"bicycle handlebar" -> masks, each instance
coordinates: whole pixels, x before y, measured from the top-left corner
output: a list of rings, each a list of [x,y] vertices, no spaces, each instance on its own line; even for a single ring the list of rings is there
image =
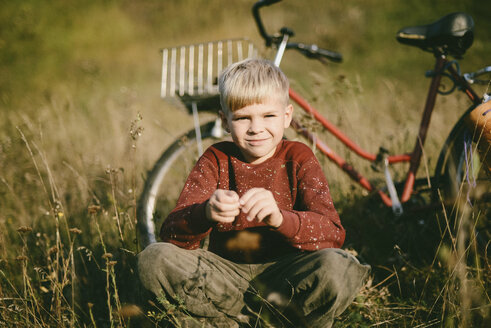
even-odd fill
[[[328,59],[334,62],[342,62],[342,54],[332,51],[320,48],[315,44],[311,44],[309,45],[301,43],[287,43],[287,49],[296,49],[308,58],[317,59],[322,60],[320,59],[324,58]]]
[[[473,84],[485,85],[489,84],[489,79],[483,79],[485,80],[477,79],[477,77],[488,73],[491,73],[491,66],[487,66],[475,72],[462,74],[468,83]]]
[[[282,28],[280,32],[281,36],[276,36],[268,34],[263,23],[259,12],[260,8],[274,4],[282,0],[259,0],[253,5],[252,10],[253,16],[257,27],[261,36],[265,41],[267,47],[271,47],[274,43],[276,46],[280,44],[285,34],[294,35],[293,30],[286,28]],[[332,51],[326,49],[320,48],[315,44],[293,43],[288,43],[285,49],[295,49],[308,58],[321,60],[326,59],[336,62],[342,62],[342,54]]]
[[[267,33],[262,22],[262,20],[260,16],[259,9],[265,6],[268,6],[281,1],[282,0],[259,0],[253,5],[252,10],[253,16],[254,18],[260,34],[262,37],[266,42],[266,46],[269,47],[273,44],[273,40],[275,38],[271,35],[267,34]]]

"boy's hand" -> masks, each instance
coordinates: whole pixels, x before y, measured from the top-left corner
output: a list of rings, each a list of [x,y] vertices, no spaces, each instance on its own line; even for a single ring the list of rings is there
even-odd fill
[[[240,203],[242,211],[247,214],[247,219],[251,222],[254,218],[260,222],[263,221],[273,227],[277,228],[283,223],[283,217],[271,192],[263,188],[254,188],[247,191],[240,199]]]
[[[239,196],[235,191],[229,190],[217,189],[210,198],[206,206],[206,216],[209,220],[217,222],[226,223],[230,223],[234,221],[236,216],[239,215],[240,211]]]

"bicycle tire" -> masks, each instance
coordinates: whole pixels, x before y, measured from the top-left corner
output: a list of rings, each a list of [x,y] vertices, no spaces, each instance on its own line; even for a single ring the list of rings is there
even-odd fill
[[[455,237],[463,233],[463,237],[456,239],[466,243],[461,247],[468,248],[468,243],[476,241],[475,245],[480,252],[485,251],[488,246],[490,238],[490,224],[489,220],[491,205],[491,180],[485,169],[474,142],[470,144],[466,140],[471,140],[473,132],[467,125],[467,116],[476,106],[472,105],[464,114],[455,125],[445,143],[437,163],[435,172],[434,197],[435,201],[441,201],[447,210],[446,215],[449,222],[450,233]]]
[[[196,144],[196,132],[194,128],[179,137],[169,146],[165,149],[150,171],[144,184],[143,190],[138,200],[137,207],[137,225],[139,244],[143,249],[148,245],[157,241],[157,230],[169,212],[174,208],[185,181],[189,173],[196,162],[199,156]],[[220,140],[214,136],[214,129],[216,125],[216,121],[210,121],[200,126],[201,136],[204,148]]]

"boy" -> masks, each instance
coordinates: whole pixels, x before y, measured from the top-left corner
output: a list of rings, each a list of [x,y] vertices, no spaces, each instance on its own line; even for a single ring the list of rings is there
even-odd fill
[[[331,327],[334,318],[348,306],[359,290],[368,274],[369,266],[362,265],[351,255],[339,249],[344,241],[345,233],[331,199],[327,182],[317,160],[309,147],[301,143],[283,140],[284,129],[288,127],[292,118],[293,107],[288,102],[289,82],[282,72],[269,61],[254,58],[230,65],[218,78],[222,109],[221,115],[225,129],[231,134],[233,141],[214,144],[202,156],[190,174],[175,208],[164,222],[160,235],[164,242],[150,245],[139,256],[139,274],[144,287],[156,295],[163,295],[175,302],[182,301],[189,315],[186,321],[190,326],[223,327],[256,326],[260,320],[266,320],[275,327]],[[207,235],[210,241],[208,251],[198,247]]]

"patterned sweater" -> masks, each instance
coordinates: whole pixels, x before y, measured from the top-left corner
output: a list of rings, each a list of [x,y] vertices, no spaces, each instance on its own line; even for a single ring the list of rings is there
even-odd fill
[[[250,263],[267,261],[286,253],[299,250],[310,251],[326,248],[340,248],[344,242],[345,232],[333,204],[327,181],[317,160],[310,148],[303,143],[283,140],[277,147],[275,154],[264,162],[256,165],[245,163],[238,147],[233,142],[222,142],[214,145],[207,149],[189,175],[175,208],[169,215],[162,226],[160,234],[162,240],[186,249],[196,249],[207,235],[210,235],[209,250],[233,261]],[[216,189],[235,190],[240,198],[248,189],[261,187],[271,191],[283,216],[283,223],[276,229],[256,220],[248,221],[245,214],[241,212],[232,223],[216,223],[207,219],[205,213],[206,203]]]

